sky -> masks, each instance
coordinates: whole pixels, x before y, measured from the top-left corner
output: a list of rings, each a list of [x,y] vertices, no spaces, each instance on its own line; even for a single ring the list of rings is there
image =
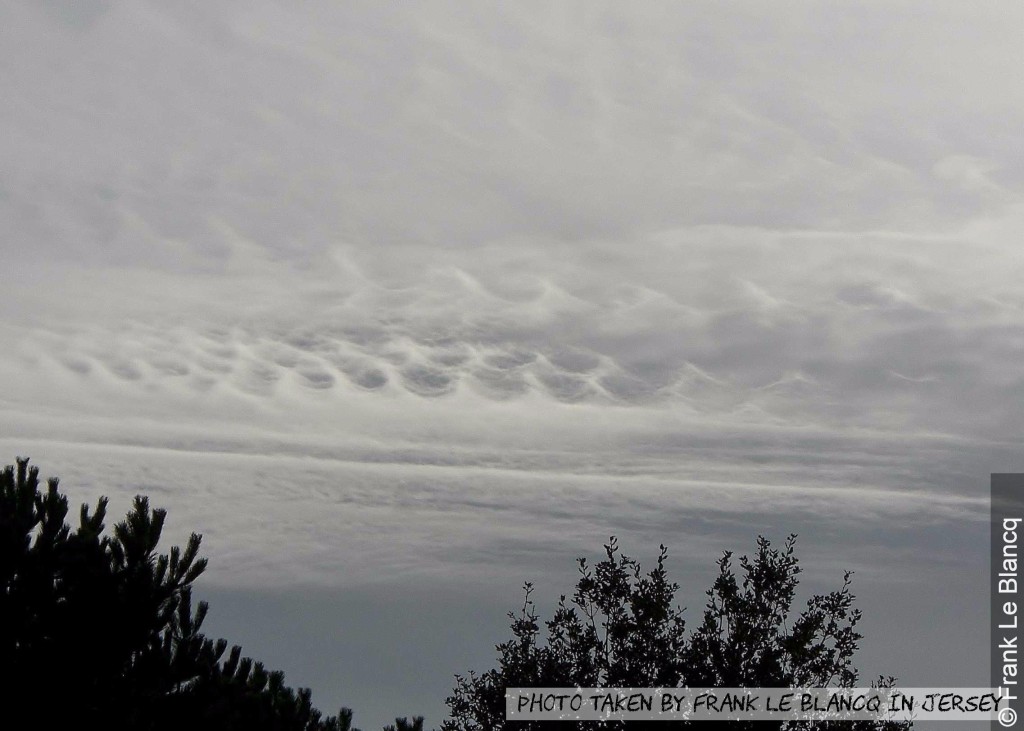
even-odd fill
[[[31,457],[45,475],[59,475],[74,504],[109,494],[116,515],[140,492],[167,510],[170,541],[201,531],[211,565],[200,586],[213,603],[207,627],[306,686],[325,711],[349,704],[363,729],[418,712],[439,724],[453,673],[490,668],[524,581],[535,580],[542,603],[572,588],[575,556],[596,556],[612,534],[627,553],[650,559],[664,542],[692,622],[696,621],[719,554],[798,533],[807,590],[836,588],[848,568],[865,614],[861,669],[918,686],[987,685],[987,492],[990,472],[1022,471],[1024,296],[1019,236],[1024,224],[1022,8],[1010,3],[445,3],[0,1],[0,452]]]

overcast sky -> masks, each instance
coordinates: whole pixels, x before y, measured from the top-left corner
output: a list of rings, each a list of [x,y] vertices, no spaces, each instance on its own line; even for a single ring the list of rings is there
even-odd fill
[[[989,472],[1022,470],[1024,303],[1023,45],[1024,9],[1013,3],[324,3],[0,0],[0,445],[7,461],[28,454],[79,502],[106,493],[121,510],[138,491],[169,509],[172,537],[203,531],[214,629],[279,663],[325,707],[350,704],[367,730],[397,714],[423,712],[436,725],[452,673],[485,668],[522,580],[568,591],[574,555],[593,555],[611,533],[641,557],[668,543],[693,614],[721,549],[751,550],[759,530],[777,540],[800,531],[808,582],[831,588],[852,567],[868,611],[865,656],[914,685],[987,684],[986,503]],[[466,635],[436,646],[456,615]]]

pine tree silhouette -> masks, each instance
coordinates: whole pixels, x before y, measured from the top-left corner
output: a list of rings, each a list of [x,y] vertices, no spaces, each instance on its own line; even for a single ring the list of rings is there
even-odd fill
[[[203,729],[261,731],[353,731],[351,710],[343,708],[337,716],[324,717],[312,706],[310,690],[287,688],[282,672],[270,672],[224,640],[209,640],[200,631],[209,606],[202,601],[193,609],[192,586],[208,564],[198,556],[201,537],[192,533],[183,551],[175,545],[166,555],[156,553],[167,513],[151,508],[146,497],[136,497],[127,518],[115,525],[112,536],[103,534],[108,500],[101,497],[93,510],[83,504],[74,531],[66,522],[69,500],[59,492],[56,478],[41,487],[37,468],[18,458],[17,465],[0,471],[0,685],[4,690],[3,716],[12,728],[89,728],[147,730]]]

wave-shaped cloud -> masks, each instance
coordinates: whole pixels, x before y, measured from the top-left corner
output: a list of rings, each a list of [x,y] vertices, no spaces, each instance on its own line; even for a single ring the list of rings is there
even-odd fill
[[[315,273],[252,261],[237,290],[218,276],[166,288],[161,274],[94,271],[64,285],[67,302],[85,302],[79,313],[59,301],[35,307],[33,328],[7,319],[2,374],[10,389],[0,412],[8,449],[49,458],[88,495],[149,490],[185,523],[203,528],[225,569],[214,578],[233,584],[304,581],[331,584],[444,570],[475,577],[499,546],[559,551],[605,532],[680,534],[684,546],[713,550],[766,516],[785,516],[790,526],[844,524],[851,534],[896,522],[913,531],[936,522],[973,523],[984,519],[983,475],[1019,459],[994,429],[1017,421],[1012,405],[1013,367],[1002,337],[1015,329],[1006,300],[1017,297],[997,259],[981,265],[964,260],[979,244],[958,236],[919,241],[875,235],[894,249],[867,251],[863,234],[822,242],[807,234],[712,229],[660,234],[648,251],[664,258],[603,268],[578,252],[571,266],[533,250],[534,285],[511,296],[471,253],[460,253],[469,271],[441,261],[395,283],[360,272],[359,252],[338,252]],[[715,255],[734,262],[717,270],[717,290],[699,280],[659,278],[682,248],[708,266]],[[994,285],[985,296],[956,283],[972,266],[985,268]],[[757,257],[772,249],[775,268],[744,271],[738,260]],[[115,307],[148,293],[142,313],[120,313]],[[897,262],[909,273],[901,284],[884,275]],[[373,557],[355,567],[342,558],[356,553]],[[437,552],[439,531],[456,551]],[[844,545],[844,556],[876,549]],[[944,267],[925,255],[946,250]]]
[[[654,10],[582,4],[569,13],[519,5],[483,11],[380,5],[285,8],[269,2],[176,9],[161,3],[56,3],[5,6],[0,24],[0,225],[5,274],[0,291],[0,447],[32,455],[88,494],[147,491],[208,534],[226,583],[303,582],[338,584],[404,572],[477,571],[510,546],[524,561],[603,532],[678,532],[705,548],[782,514],[803,525],[839,520],[848,537],[819,534],[823,555],[845,555],[879,573],[875,540],[898,544],[893,527],[979,521],[986,474],[1022,467],[1006,435],[1020,433],[1019,347],[1024,326],[1018,234],[1024,217],[1019,139],[1024,99],[1004,71],[1020,65],[1019,23],[941,2],[927,18],[901,10],[736,8],[726,16],[696,3]],[[441,534],[459,551],[438,549]]]

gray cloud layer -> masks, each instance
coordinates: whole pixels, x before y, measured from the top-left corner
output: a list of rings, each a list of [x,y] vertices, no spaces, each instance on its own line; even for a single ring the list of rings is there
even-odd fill
[[[664,540],[701,565],[762,530],[807,532],[820,572],[853,565],[877,590],[984,565],[983,545],[945,547],[930,529],[975,537],[984,517],[987,473],[1024,469],[1018,453],[1024,311],[1019,234],[1024,223],[1024,91],[1013,73],[1023,65],[1020,10],[1007,4],[766,5],[670,4],[347,4],[50,2],[0,5],[0,241],[4,257],[0,305],[0,448],[34,457],[80,495],[151,493],[182,531],[201,527],[214,562],[209,580],[224,586],[350,586],[428,577],[489,583],[556,571],[612,531],[645,545]]]

